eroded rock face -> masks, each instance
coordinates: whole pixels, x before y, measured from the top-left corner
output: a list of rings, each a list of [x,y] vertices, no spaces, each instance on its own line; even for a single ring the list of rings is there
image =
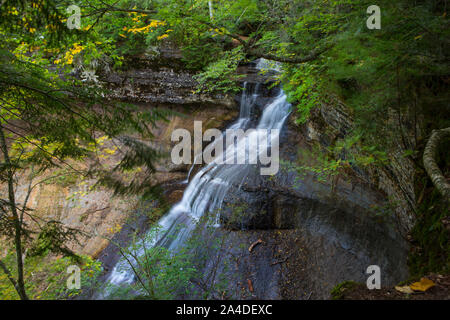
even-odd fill
[[[67,244],[71,249],[80,254],[86,254],[95,257],[110,243],[107,239],[120,227],[124,220],[136,204],[138,199],[130,199],[126,202],[118,197],[113,198],[110,191],[101,189],[86,192],[87,188],[93,185],[95,181],[87,180],[82,184],[78,183],[69,185],[59,183],[53,184],[41,184],[34,188],[29,198],[28,207],[32,208],[34,216],[39,218],[40,222],[55,220],[62,222],[64,226],[79,230],[91,236],[78,236],[81,244],[75,243],[71,243]],[[16,190],[16,195],[19,202],[23,201],[27,192],[27,185],[22,185]],[[54,172],[47,172],[46,177],[54,174]]]
[[[140,56],[134,56],[128,59],[127,64],[127,69],[123,71],[110,72],[102,74],[100,79],[106,87],[110,89],[110,98],[128,101],[150,103],[156,106],[179,105],[189,105],[197,107],[201,106],[206,107],[216,107],[233,109],[235,106],[232,96],[220,94],[208,95],[197,92],[197,83],[194,77],[194,72],[187,70],[183,61],[181,51],[176,48],[168,46],[159,48],[151,54],[144,54]]]
[[[380,266],[382,287],[392,285],[406,278],[408,273],[407,265],[408,245],[402,236],[396,221],[388,214],[381,214],[387,202],[386,195],[360,179],[354,174],[329,181],[320,181],[311,173],[301,172],[282,166],[280,172],[273,177],[259,176],[259,168],[238,186],[233,187],[225,198],[220,214],[221,228],[203,232],[202,249],[198,252],[199,257],[209,257],[200,265],[206,283],[216,274],[216,282],[222,277],[226,280],[226,297],[240,299],[329,299],[331,289],[340,282],[351,280],[365,283],[369,276],[366,272],[368,265]],[[299,152],[308,153],[309,149],[306,139],[291,121],[283,129],[280,142],[282,161],[296,161]],[[220,264],[213,259],[221,259]]]
[[[405,279],[408,273],[407,262],[408,247],[406,242],[395,227],[394,221],[378,216],[368,208],[359,205],[365,202],[357,203],[342,198],[347,190],[344,184],[336,194],[302,193],[301,189],[290,191],[280,188],[274,183],[268,183],[260,188],[244,188],[234,192],[228,197],[221,218],[224,227],[216,230],[213,239],[224,239],[221,249],[210,249],[208,256],[218,256],[220,251],[226,268],[222,266],[216,267],[210,263],[205,266],[205,274],[216,268],[218,273],[224,272],[229,284],[227,288],[232,298],[283,299],[325,299],[330,298],[331,289],[340,282],[351,280],[365,283],[368,277],[366,270],[369,265],[378,265],[381,269],[382,286],[392,285]],[[374,190],[359,188],[353,192],[361,193],[358,197],[366,199],[379,196]],[[249,246],[258,240],[263,241],[249,252]],[[246,285],[249,279],[252,284],[253,291]],[[211,235],[205,234],[206,239],[210,239]],[[301,184],[312,184],[303,180]]]
[[[389,163],[383,166],[375,166],[364,170],[355,166],[352,168],[356,174],[391,196],[393,202],[397,203],[395,210],[399,224],[405,237],[415,223],[415,217],[414,213],[416,204],[414,188],[414,177],[415,171],[413,161],[404,155],[407,148],[414,149],[416,141],[413,136],[420,133],[414,133],[413,127],[404,116],[400,120],[398,114],[394,110],[390,109],[388,113],[389,125],[395,128],[403,128],[405,137],[403,142],[399,135],[392,131],[391,135],[387,138],[393,141],[394,146],[389,154]],[[312,114],[307,123],[302,126],[301,130],[306,139],[313,142],[317,142],[324,146],[330,145],[332,141],[338,138],[343,138],[352,130],[354,126],[352,118],[347,106],[337,98],[334,98],[332,103],[322,103],[312,110]]]

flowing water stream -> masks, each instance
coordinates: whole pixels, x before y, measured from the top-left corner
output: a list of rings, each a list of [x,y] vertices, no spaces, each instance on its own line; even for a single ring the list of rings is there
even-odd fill
[[[188,185],[180,202],[173,206],[169,212],[159,220],[156,234],[152,236],[151,243],[146,243],[145,248],[157,245],[162,246],[174,251],[181,247],[192,234],[200,218],[207,212],[214,213],[220,210],[225,196],[230,188],[239,187],[244,179],[250,174],[259,174],[259,171],[251,170],[255,165],[248,157],[245,164],[219,164],[213,161],[202,168],[193,176],[189,183],[189,177],[192,172],[192,167],[189,172],[187,180]],[[236,141],[236,146],[231,145],[215,157],[228,156],[240,148],[252,149],[257,147],[254,143],[258,141],[259,136],[264,131],[259,129],[275,130],[278,135],[290,111],[290,106],[282,90],[265,105],[259,119],[253,119],[257,99],[260,94],[260,85],[250,86],[244,83],[244,90],[241,97],[239,118],[227,128],[247,130],[253,128],[255,129],[245,138]],[[107,279],[107,283],[117,286],[134,282],[134,274],[129,262],[122,258],[115,266]],[[108,292],[103,292],[95,298],[108,298]],[[267,150],[261,150],[261,145],[258,150],[257,155],[263,153],[267,154]],[[219,227],[219,213],[215,220],[215,225]],[[279,137],[270,134],[271,142]],[[212,148],[217,141],[213,141],[207,148]],[[144,254],[144,249],[136,255]],[[271,143],[262,146],[267,148]]]

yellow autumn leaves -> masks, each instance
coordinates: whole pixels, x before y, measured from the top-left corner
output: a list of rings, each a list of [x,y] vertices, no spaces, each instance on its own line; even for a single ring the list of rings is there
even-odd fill
[[[79,43],[74,43],[72,48],[71,48],[67,51],[66,52],[64,57],[60,59],[56,59],[54,62],[55,64],[59,64],[63,62],[65,64],[69,65],[73,63],[73,59],[75,55],[81,52],[85,47],[80,45]]]
[[[219,35],[223,35],[228,33],[228,32],[225,28],[221,27],[223,28],[218,29],[220,28],[210,28],[209,30],[210,32],[214,32],[213,37]]]
[[[426,278],[421,278],[421,280],[410,285],[410,288],[415,291],[425,291],[434,286],[435,285],[433,281]]]
[[[154,32],[155,29],[161,26],[165,26],[167,22],[159,20],[153,19],[151,19],[149,24],[140,27],[136,26],[129,28],[128,29],[125,25],[122,30],[126,32],[134,34],[143,33],[145,34]],[[131,19],[137,24],[138,24],[142,23],[141,18],[148,16],[145,14],[139,14],[135,12],[131,12],[133,13],[129,13],[129,15],[133,15],[135,16]],[[166,38],[170,36],[169,35],[168,33],[174,31],[170,29],[163,34],[159,36],[157,36],[157,40],[161,40]],[[120,33],[119,36],[126,38],[126,34]]]
[[[157,37],[157,40],[161,40],[168,37],[170,35],[166,34],[164,34],[162,35]]]
[[[164,26],[166,23],[163,21],[155,20],[151,20],[150,24],[147,25],[139,28],[138,27],[134,28],[129,28],[128,30],[125,26],[124,29],[125,30],[130,33],[130,32],[134,34],[139,33],[144,33],[153,32],[153,30],[151,30],[160,26]]]
[[[421,278],[420,282],[415,282],[408,286],[409,285],[403,286],[396,286],[395,289],[400,292],[403,293],[407,294],[411,294],[418,291],[423,292],[427,291],[429,289],[435,285],[433,281],[426,278]]]
[[[36,152],[40,152],[42,151],[50,155],[54,154],[55,152],[63,146],[62,143],[54,143],[56,142],[48,143],[43,143],[43,141],[38,139],[26,138],[20,138],[15,141],[11,146],[11,157],[20,157],[21,160],[26,160],[32,157]],[[53,160],[57,160],[57,157],[52,156]]]
[[[12,7],[11,10],[8,11],[8,15],[9,14],[17,16],[19,13],[19,12],[16,7]]]
[[[107,228],[107,232],[111,234],[113,234],[117,233],[121,231],[122,227],[120,224],[116,223],[115,225],[109,228]]]

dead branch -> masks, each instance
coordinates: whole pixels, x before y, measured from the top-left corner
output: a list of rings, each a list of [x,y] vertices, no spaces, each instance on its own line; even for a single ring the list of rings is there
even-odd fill
[[[450,136],[450,127],[443,129],[437,130],[433,130],[433,131],[426,145],[423,155],[423,162],[427,173],[432,181],[434,185],[443,196],[446,200],[450,200],[450,185],[447,181],[436,162],[436,157],[438,149],[439,144],[446,136]]]

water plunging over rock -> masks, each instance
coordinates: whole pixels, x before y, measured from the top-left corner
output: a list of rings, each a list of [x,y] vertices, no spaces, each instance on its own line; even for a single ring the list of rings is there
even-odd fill
[[[217,164],[213,162],[196,171],[190,171],[191,178],[182,198],[158,223],[159,229],[152,241],[146,246],[163,246],[175,252],[194,234],[198,235],[202,243],[196,253],[198,262],[196,266],[203,276],[195,280],[213,289],[220,283],[221,293],[211,290],[209,298],[262,299],[280,299],[327,298],[332,287],[345,280],[365,281],[368,276],[364,272],[370,264],[380,265],[382,274],[382,285],[389,285],[403,279],[406,275],[406,264],[407,246],[395,229],[395,222],[381,220],[370,211],[371,205],[381,205],[385,202],[383,196],[366,185],[353,181],[340,181],[332,189],[329,184],[319,183],[312,175],[300,176],[295,172],[284,170],[272,177],[261,176],[257,165],[236,165]],[[270,90],[260,82],[250,83],[244,84],[239,117],[229,128],[244,130],[250,128],[281,129],[281,152],[283,160],[292,160],[295,156],[295,149],[304,147],[298,134],[291,124],[284,126],[290,111],[290,106],[282,90]],[[125,260],[120,260],[108,276],[108,283],[119,285],[134,282],[132,269]],[[200,290],[185,294],[180,294],[179,298],[201,298],[205,295]],[[207,214],[212,214],[213,226],[198,222]],[[249,246],[257,240],[259,245],[250,250]],[[221,238],[219,248],[214,244]],[[226,284],[221,283],[223,278],[227,279]]]
[[[213,162],[207,165],[198,172],[190,182],[184,193],[182,200],[171,209],[158,223],[160,229],[151,245],[160,245],[175,251],[191,235],[196,226],[196,222],[207,212],[212,212],[221,208],[223,200],[227,192],[234,184],[238,184],[249,174],[251,165],[247,164],[242,165],[238,164],[233,165],[225,164],[219,165]],[[283,92],[280,92],[264,110],[256,128],[261,129],[280,129],[288,115],[290,107]],[[246,130],[251,121],[250,116],[256,100],[257,92],[249,92],[245,86],[241,102],[241,109],[239,117],[229,128]],[[127,267],[127,261],[122,260],[116,265],[109,278],[109,282],[117,285],[123,282],[130,283],[133,279],[132,267]]]

